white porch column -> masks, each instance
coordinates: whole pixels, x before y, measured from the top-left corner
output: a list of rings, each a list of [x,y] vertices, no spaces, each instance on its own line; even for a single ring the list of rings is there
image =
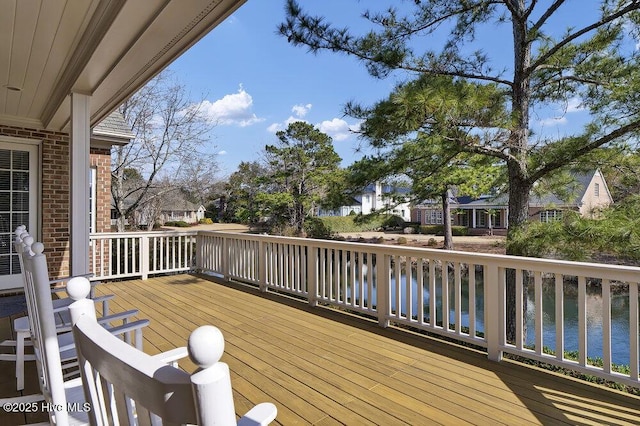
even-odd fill
[[[472,209],[472,228],[475,229],[476,227],[476,208]]]
[[[70,209],[70,237],[71,271],[72,275],[79,275],[89,273],[89,234],[90,230],[89,215],[89,173],[90,163],[89,159],[90,145],[90,112],[89,108],[90,96],[78,93],[71,93],[71,122],[70,145],[70,198],[71,202]]]

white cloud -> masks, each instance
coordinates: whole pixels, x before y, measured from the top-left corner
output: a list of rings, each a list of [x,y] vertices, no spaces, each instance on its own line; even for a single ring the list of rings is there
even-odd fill
[[[299,104],[300,105],[295,105],[292,107],[292,111],[296,116],[301,118],[305,116],[309,111],[312,107],[312,104],[309,103],[305,105]]]
[[[222,150],[218,152],[217,155],[221,155],[220,156],[228,154],[227,153],[227,151],[226,150]]]
[[[542,126],[546,126],[563,125],[567,123],[567,119],[563,116],[564,117],[553,117],[539,120],[539,124]]]
[[[272,123],[271,125],[267,127],[267,131],[271,133],[275,133],[278,131],[283,130],[282,124],[280,123]]]
[[[330,136],[337,141],[341,141],[346,139],[352,136],[352,131],[356,131],[359,127],[359,125],[350,126],[344,119],[335,118],[331,120],[326,120],[320,123],[316,126],[321,132],[325,133]]]
[[[585,110],[585,109],[582,105],[582,100],[579,98],[575,97],[568,100],[566,108],[566,112],[576,112]]]
[[[200,106],[210,121],[220,125],[234,125],[242,127],[249,126],[265,120],[257,117],[252,111],[253,99],[241,86],[237,93],[226,95],[221,99],[211,102],[207,100],[203,101]]]
[[[289,124],[300,121],[301,122],[307,122],[307,121],[297,117],[291,116],[290,117],[286,119],[283,123],[273,123],[269,126],[267,127],[267,131],[271,133],[275,133],[279,131],[284,130],[287,128]]]

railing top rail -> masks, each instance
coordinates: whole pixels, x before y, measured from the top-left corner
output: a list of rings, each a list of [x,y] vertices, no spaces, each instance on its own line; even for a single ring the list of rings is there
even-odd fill
[[[116,238],[131,237],[154,236],[176,236],[189,235],[193,236],[197,235],[198,231],[194,230],[164,230],[160,231],[144,231],[122,232],[117,232],[95,233],[90,234],[90,238],[95,239],[103,239]]]
[[[334,248],[389,255],[426,258],[448,262],[457,262],[475,264],[496,264],[502,268],[508,268],[539,271],[595,278],[603,278],[616,281],[631,282],[640,282],[640,267],[581,262],[513,256],[467,252],[436,249],[350,242],[322,240],[293,237],[287,237],[257,234],[237,233],[214,231],[198,231],[198,235],[213,235],[241,239],[286,244],[306,245],[321,248]]]

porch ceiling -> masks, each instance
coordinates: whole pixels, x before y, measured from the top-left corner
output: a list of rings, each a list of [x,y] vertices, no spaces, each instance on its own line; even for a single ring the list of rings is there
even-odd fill
[[[67,128],[70,117],[70,93],[77,92],[91,95],[90,112],[92,126],[99,122],[146,82],[237,9],[246,0],[0,0],[0,110],[0,123],[58,130]]]

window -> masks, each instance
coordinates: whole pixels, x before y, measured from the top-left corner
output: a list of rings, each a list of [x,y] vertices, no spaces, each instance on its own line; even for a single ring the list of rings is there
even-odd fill
[[[477,226],[482,228],[487,227],[487,215],[485,211],[477,211]]]
[[[562,219],[563,214],[561,210],[548,210],[544,211],[540,211],[540,221],[546,223],[554,221],[558,221]]]
[[[89,215],[90,233],[94,233],[97,232],[97,222],[96,218],[97,202],[96,200],[97,196],[97,170],[94,166],[89,169]]]
[[[502,225],[502,216],[499,210],[492,215],[492,226],[495,227],[501,227]]]
[[[440,210],[427,210],[425,213],[425,224],[442,224],[443,222],[443,212]]]
[[[595,183],[594,186],[594,195],[595,197],[599,197],[600,193],[600,188],[599,183]]]
[[[422,210],[418,209],[416,211],[416,220],[418,223],[422,223]]]

